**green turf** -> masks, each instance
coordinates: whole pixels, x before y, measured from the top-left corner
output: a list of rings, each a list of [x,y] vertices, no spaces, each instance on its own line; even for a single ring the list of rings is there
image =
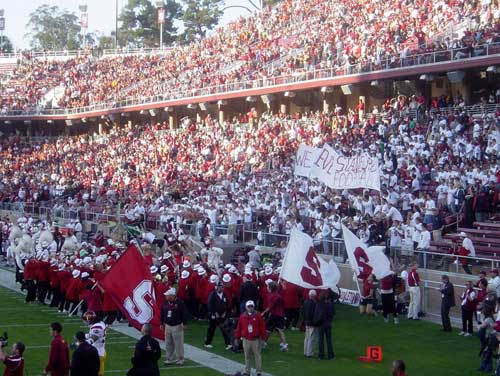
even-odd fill
[[[400,324],[384,323],[382,317],[361,317],[356,309],[341,304],[337,309],[337,314],[334,321],[333,333],[334,351],[337,358],[332,361],[303,358],[303,332],[295,332],[287,331],[286,336],[290,347],[287,353],[279,351],[279,339],[276,333],[272,335],[267,348],[263,350],[263,371],[279,376],[307,375],[384,376],[390,375],[390,366],[393,359],[404,359],[407,364],[409,376],[453,376],[474,375],[479,365],[477,354],[479,350],[479,340],[477,336],[469,337],[459,337],[457,329],[450,333],[440,332],[440,326],[424,321],[410,321],[402,318]],[[365,354],[366,346],[378,345],[383,347],[383,363],[377,364],[360,362],[357,357]],[[207,323],[199,322],[191,325],[188,331],[186,341],[193,345],[202,346],[200,339],[205,337]],[[221,332],[216,332],[214,347],[211,351],[237,361],[243,362],[243,355],[224,351]]]
[[[39,375],[45,366],[48,358],[49,346],[51,339],[49,335],[49,322],[58,321],[63,324],[63,335],[69,342],[78,330],[87,331],[86,327],[80,319],[74,319],[59,313],[55,310],[47,307],[34,304],[25,304],[23,296],[13,291],[0,287],[0,332],[7,331],[9,335],[9,344],[7,348],[10,352],[10,343],[17,341],[22,341],[28,346],[25,354],[26,370],[26,376]],[[124,375],[131,365],[130,360],[136,340],[120,333],[110,330],[107,336],[107,348],[106,374],[113,375]],[[174,366],[161,370],[161,375],[176,375],[183,376],[204,375],[213,376],[222,374],[213,370],[187,360],[183,368]]]
[[[268,348],[263,351],[264,370],[276,376],[311,375],[388,376],[392,359],[405,359],[411,376],[445,375],[450,376],[474,375],[479,363],[478,353],[479,343],[477,336],[466,338],[458,336],[456,329],[452,334],[440,332],[438,325],[423,321],[415,322],[402,318],[400,324],[384,323],[381,317],[376,318],[360,317],[356,309],[346,306],[338,306],[334,324],[333,337],[336,359],[332,361],[313,359],[305,359],[302,354],[303,332],[286,332],[290,350],[286,353],[279,351],[279,341],[277,335],[272,334]],[[49,340],[48,323],[58,320],[63,323],[65,336],[68,340],[77,330],[86,329],[79,319],[70,319],[52,309],[35,305],[26,305],[22,296],[10,290],[0,288],[0,331],[8,330],[11,341],[21,340],[29,346],[26,355],[27,372],[29,376],[38,375],[47,361]],[[110,330],[107,347],[108,357],[106,370],[124,370],[130,368],[130,358],[136,341],[132,338]],[[202,348],[207,326],[207,322],[190,322],[186,334],[186,343]],[[184,369],[162,370],[162,375],[220,375],[220,373],[188,361]],[[367,364],[358,361],[358,356],[363,355],[367,345],[382,345],[384,359],[381,364]],[[221,333],[216,332],[212,351],[233,360],[243,363],[243,356],[224,350]],[[123,374],[127,372],[108,372],[109,375]]]

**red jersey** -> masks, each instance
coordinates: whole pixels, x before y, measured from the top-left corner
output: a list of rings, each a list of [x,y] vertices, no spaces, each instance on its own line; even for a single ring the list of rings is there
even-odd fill
[[[10,356],[5,358],[3,362],[5,366],[4,376],[24,376],[24,358],[21,356]]]
[[[374,284],[367,281],[369,280],[365,279],[363,282],[362,293],[362,297],[368,299],[373,298]]]
[[[419,286],[420,280],[418,272],[415,270],[411,270],[408,275],[408,284],[410,287],[414,287]]]
[[[56,267],[51,267],[49,273],[50,282],[50,286],[53,288],[59,288],[60,283],[58,275],[58,268]]]
[[[68,271],[64,270],[58,272],[58,278],[60,283],[61,291],[65,293],[69,285],[69,281],[71,280],[71,273]]]
[[[38,264],[38,280],[41,282],[49,282],[50,278],[50,263],[45,261],[39,261]]]
[[[69,350],[68,345],[64,339],[61,335],[56,335],[51,343],[49,355],[49,360],[47,366],[45,367],[45,371],[50,373],[51,376],[68,376],[70,367],[69,356]]]
[[[296,309],[300,308],[300,304],[299,295],[300,290],[299,287],[291,283],[286,283],[286,287],[283,291],[284,308],[287,309]]]
[[[268,299],[269,307],[269,312],[271,316],[283,317],[285,316],[284,307],[284,301],[282,296],[277,292],[271,292],[273,293],[269,293]]]
[[[81,294],[81,298],[87,303],[88,310],[96,312],[103,311],[102,295],[101,294],[100,290],[96,287],[95,288],[91,290],[87,289],[84,289]]]
[[[250,315],[246,311],[240,315],[235,333],[235,338],[238,339],[243,338],[249,340],[261,339],[264,340],[266,339],[266,331],[264,319],[260,313],[256,312]]]

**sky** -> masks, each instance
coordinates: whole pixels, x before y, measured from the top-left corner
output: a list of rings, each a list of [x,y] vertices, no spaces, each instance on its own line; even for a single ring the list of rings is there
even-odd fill
[[[29,48],[29,38],[25,38],[26,30],[26,25],[29,18],[29,14],[42,4],[55,5],[73,12],[78,15],[81,14],[77,6],[85,4],[88,6],[88,16],[89,32],[99,32],[109,35],[114,28],[115,20],[115,0],[31,0],[3,1],[0,1],[0,9],[4,9],[6,24],[4,34],[9,37],[17,49],[25,49]],[[225,24],[242,14],[247,15],[246,11],[236,8],[231,8],[225,12],[221,22]],[[247,4],[247,0],[227,0],[224,5]],[[127,0],[118,0],[118,6],[120,10],[126,4]]]

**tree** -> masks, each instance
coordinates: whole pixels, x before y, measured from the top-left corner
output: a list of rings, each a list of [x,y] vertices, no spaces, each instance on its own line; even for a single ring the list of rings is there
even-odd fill
[[[212,30],[218,23],[223,13],[222,8],[223,4],[223,0],[185,0],[185,8],[183,16],[184,27],[185,29],[183,34],[181,37],[184,42],[191,42],[195,40],[198,40],[204,37],[207,31]]]
[[[60,50],[74,50],[80,48],[81,38],[79,34],[81,28],[79,22],[79,18],[72,12],[61,9],[57,6],[50,6],[46,4],[40,6],[33,12],[29,16],[29,20],[26,26],[28,31],[27,36],[31,37],[31,46],[37,49]]]
[[[112,32],[111,35],[107,36],[108,35],[101,35],[98,39],[98,48],[101,49],[113,49],[114,47],[114,32]]]
[[[9,37],[5,35],[4,35],[2,40],[3,42],[4,43],[0,45],[0,53],[12,53],[14,50],[13,45]]]
[[[118,33],[119,45],[129,47],[152,47],[159,46],[160,25],[158,23],[158,10],[156,6],[156,1],[146,0],[128,0],[127,4],[122,11],[119,18],[121,24]],[[174,0],[167,0],[164,7],[165,11],[165,23],[163,26],[163,44],[171,44],[175,39],[177,30],[174,26],[175,20],[179,19],[181,12],[181,5]]]

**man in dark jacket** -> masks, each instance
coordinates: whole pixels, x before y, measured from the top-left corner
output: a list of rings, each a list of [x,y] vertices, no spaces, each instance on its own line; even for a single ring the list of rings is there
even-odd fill
[[[214,291],[211,292],[208,299],[207,309],[209,320],[209,325],[205,342],[205,348],[212,348],[211,343],[215,333],[216,327],[219,327],[223,336],[226,348],[227,350],[232,348],[229,337],[223,326],[229,311],[228,299],[224,293],[224,287],[222,283],[218,283]]]
[[[240,312],[242,313],[246,311],[246,307],[245,306],[247,301],[252,301],[256,303],[259,297],[259,292],[256,284],[252,282],[251,276],[243,276],[243,283],[240,288],[239,296],[240,308]]]
[[[334,359],[334,355],[332,343],[332,323],[335,310],[334,309],[334,304],[327,291],[322,291],[319,295],[319,300],[315,307],[313,323],[318,328],[319,344],[319,359],[325,359],[324,345],[325,339],[327,346],[327,359]]]
[[[85,333],[78,331],[75,336],[77,347],[73,354],[71,365],[71,376],[98,376],[99,369],[100,365],[100,361],[97,349],[86,341]]]
[[[182,300],[176,297],[176,288],[170,288],[165,294],[166,300],[161,309],[161,325],[165,330],[166,359],[164,365],[175,364],[182,366],[184,363],[184,330],[187,324],[187,314],[185,306]]]
[[[136,345],[134,355],[131,360],[133,367],[128,371],[127,376],[159,376],[160,374],[158,366],[158,361],[161,356],[161,349],[158,341],[152,337],[152,325],[148,323],[143,325],[141,332],[143,336]]]
[[[308,295],[308,299],[304,301],[303,306],[303,322],[305,326],[304,351],[304,357],[313,357],[314,353],[314,348],[317,341],[317,330],[313,324],[315,308],[316,308],[316,298],[317,294],[315,290],[310,290]]]
[[[446,275],[442,275],[442,282],[441,286],[439,290],[442,296],[441,309],[441,315],[443,328],[442,330],[446,332],[451,332],[452,330],[449,315],[450,309],[455,306],[455,300],[454,289],[453,284],[449,281],[449,277]]]

